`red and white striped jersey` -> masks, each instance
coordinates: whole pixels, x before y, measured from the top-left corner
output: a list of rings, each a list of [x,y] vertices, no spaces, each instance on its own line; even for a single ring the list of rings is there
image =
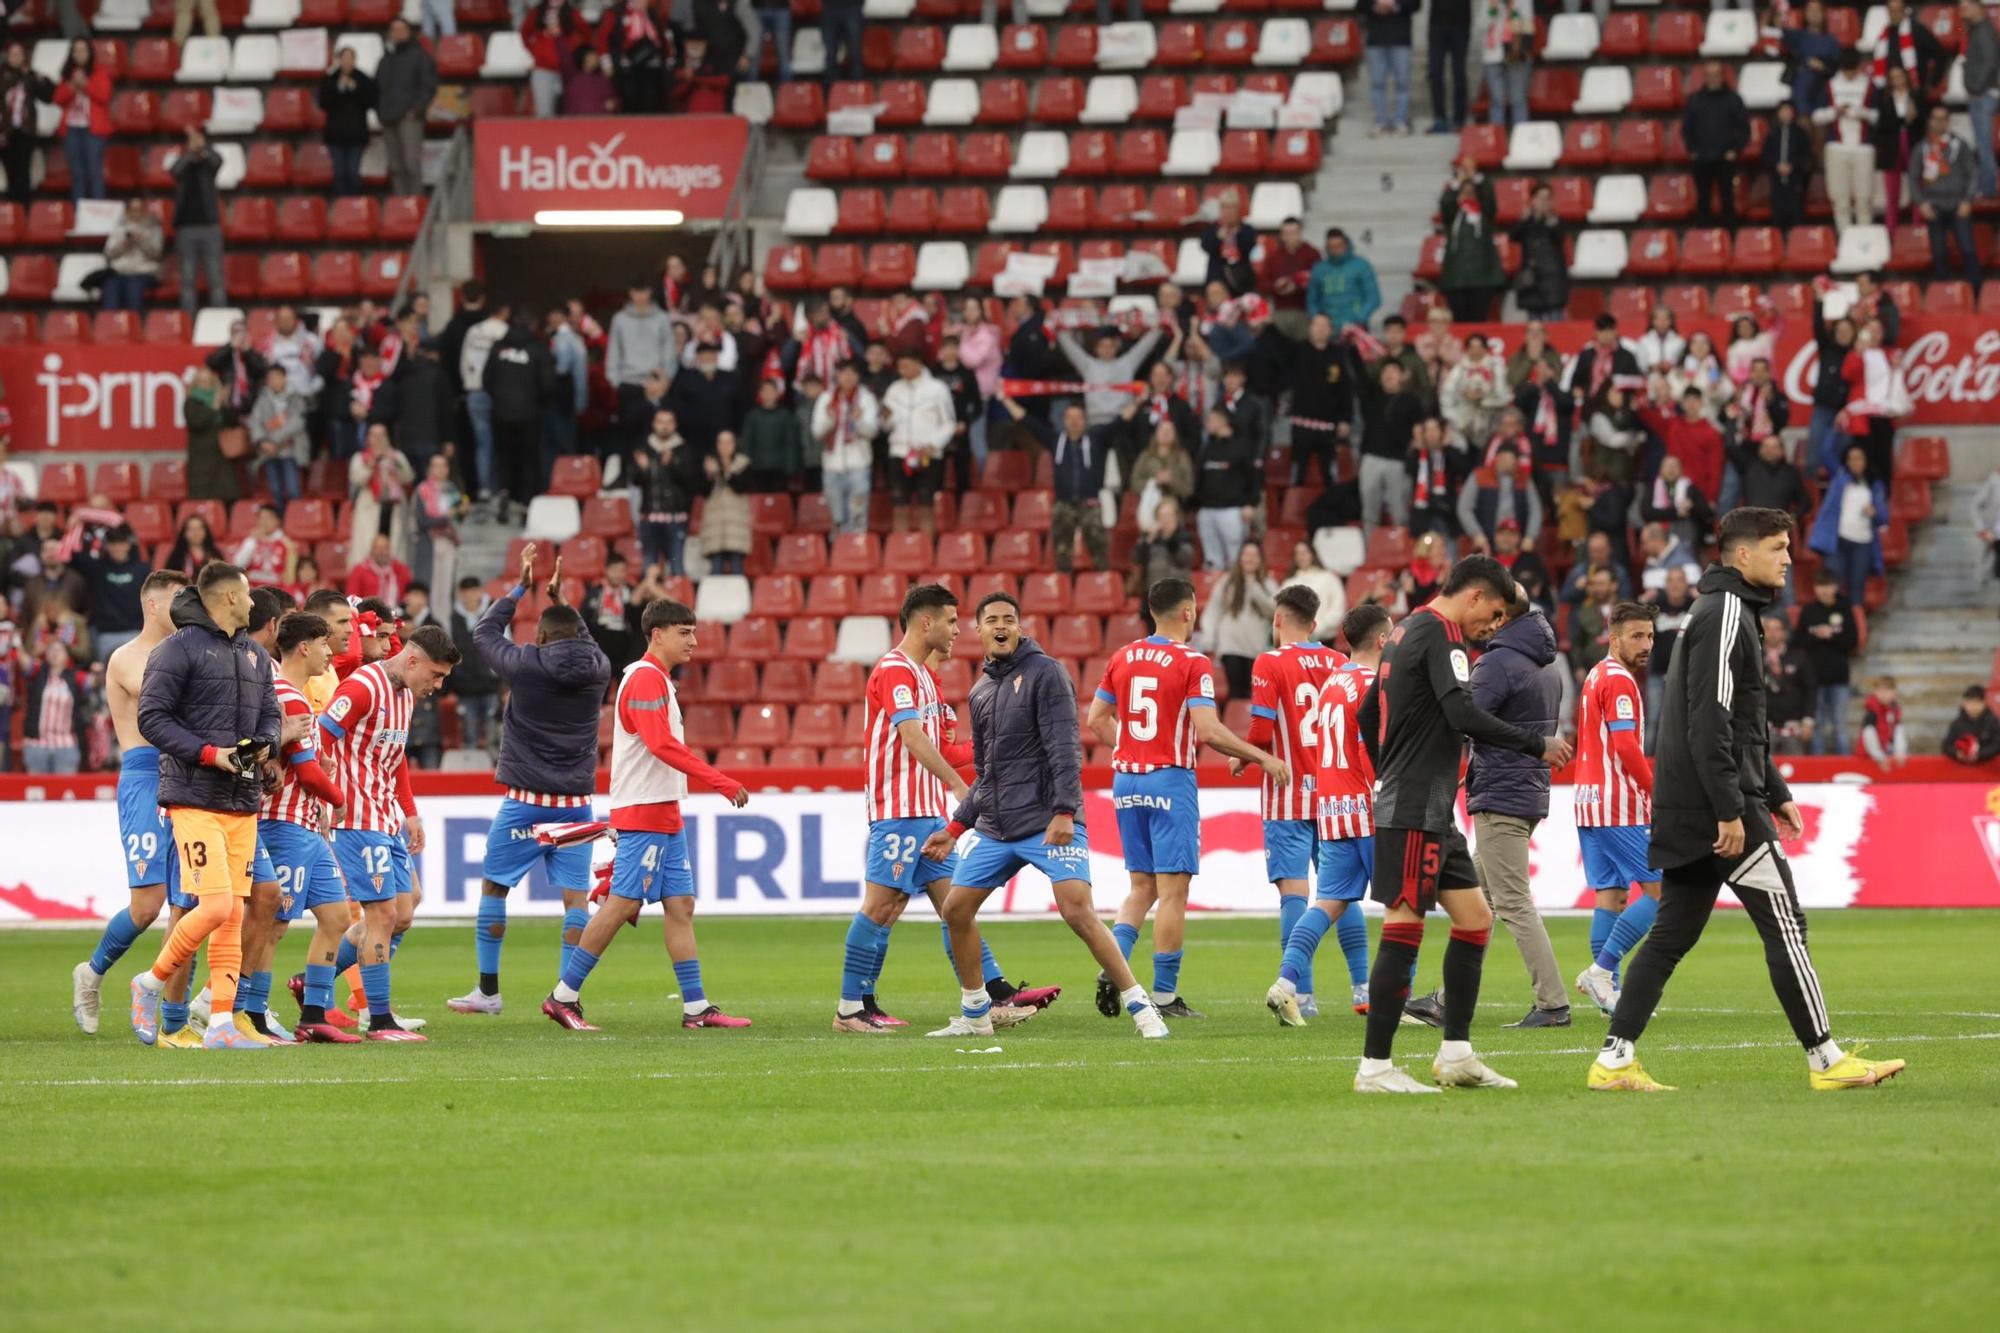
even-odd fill
[[[1172,767],[1194,768],[1197,745],[1191,709],[1215,706],[1216,688],[1213,667],[1205,655],[1157,634],[1128,644],[1112,655],[1095,696],[1111,706],[1120,726],[1111,767],[1117,772],[1146,773]]]
[[[1372,814],[1375,778],[1372,762],[1361,737],[1359,718],[1361,703],[1377,675],[1373,669],[1350,662],[1327,676],[1319,689],[1317,726],[1318,762],[1314,792],[1319,836],[1323,841],[1373,836],[1374,827]]]
[[[333,827],[396,834],[403,828],[404,816],[398,793],[400,772],[404,762],[413,697],[409,690],[392,685],[385,666],[377,661],[357,669],[337,689],[320,723],[334,737],[327,749],[335,764],[334,780],[346,794],[349,801]]]
[[[254,534],[244,540],[234,552],[234,563],[243,569],[252,586],[275,586],[281,584],[287,576],[287,565],[293,545],[281,531],[264,538]]]
[[[295,765],[316,758],[319,728],[314,727],[303,740],[284,745],[279,760],[282,778],[279,788],[265,798],[260,819],[300,824],[317,831],[321,826],[325,803],[305,788],[297,779]],[[282,719],[313,714],[306,695],[280,674],[274,676],[275,695]]]
[[[1591,668],[1581,691],[1573,782],[1574,810],[1577,827],[1618,827],[1651,825],[1650,787],[1628,772],[1616,753],[1613,734],[1628,731],[1643,737],[1643,694],[1636,680],[1622,664],[1608,656]]]
[[[896,727],[904,720],[916,719],[931,744],[942,753],[947,742],[946,710],[933,672],[895,648],[872,668],[865,691],[866,772],[865,800],[869,821],[912,818],[947,818],[951,811],[946,784],[917,761],[905,745]]]
[[[1253,663],[1251,714],[1272,724],[1273,738],[1267,749],[1286,764],[1292,775],[1289,784],[1281,786],[1267,774],[1263,779],[1263,819],[1277,821],[1314,819],[1313,792],[1319,746],[1317,721],[1320,687],[1328,676],[1348,661],[1343,653],[1309,641],[1265,651]]]
[[[77,746],[75,722],[76,701],[71,674],[51,672],[42,694],[37,737],[25,739],[25,747],[58,749]]]

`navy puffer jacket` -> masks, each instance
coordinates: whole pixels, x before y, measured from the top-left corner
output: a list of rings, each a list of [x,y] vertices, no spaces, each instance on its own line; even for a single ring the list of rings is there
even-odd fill
[[[1563,686],[1554,631],[1540,610],[1534,610],[1496,633],[1472,668],[1471,689],[1475,705],[1497,717],[1542,736],[1559,733]],[[1539,758],[1474,742],[1472,762],[1467,778],[1467,808],[1470,813],[1486,812],[1539,820],[1549,814],[1550,770]]]
[[[206,610],[193,586],[178,593],[170,610],[177,631],[152,651],[145,668],[138,709],[139,732],[160,751],[160,804],[231,813],[255,814],[262,806],[262,786],[255,776],[235,777],[202,762],[205,746],[228,751],[247,738],[277,753],[281,719],[274,691],[274,671],[268,654],[242,630],[226,636]]]
[[[524,588],[517,586],[494,604],[473,628],[474,644],[488,666],[512,688],[502,734],[501,756],[496,776],[500,784],[547,795],[588,795],[594,790],[598,750],[599,713],[611,674],[610,660],[588,634],[539,646],[514,645],[506,636]]]
[[[954,822],[1007,842],[1040,836],[1057,812],[1071,813],[1080,829],[1083,823],[1081,772],[1082,752],[1074,688],[1066,670],[1031,639],[1023,638],[1012,655],[988,661],[969,698],[977,781],[954,815]]]

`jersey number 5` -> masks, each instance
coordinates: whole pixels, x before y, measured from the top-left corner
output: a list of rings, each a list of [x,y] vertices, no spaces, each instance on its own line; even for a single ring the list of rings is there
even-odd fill
[[[1130,681],[1127,706],[1131,719],[1126,728],[1127,733],[1133,740],[1150,741],[1158,735],[1158,701],[1152,697],[1160,682],[1155,677],[1136,677]]]

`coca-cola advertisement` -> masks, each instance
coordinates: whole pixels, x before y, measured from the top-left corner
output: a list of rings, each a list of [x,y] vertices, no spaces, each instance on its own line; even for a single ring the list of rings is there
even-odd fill
[[[205,353],[190,345],[141,344],[99,347],[86,345],[0,347],[0,395],[13,415],[12,448],[17,452],[185,450],[186,440],[183,406],[187,386]]]
[[[617,118],[479,119],[474,123],[475,209],[478,222],[536,222],[540,214],[674,210],[690,222],[722,219],[740,173],[748,140],[748,122],[733,115]]]

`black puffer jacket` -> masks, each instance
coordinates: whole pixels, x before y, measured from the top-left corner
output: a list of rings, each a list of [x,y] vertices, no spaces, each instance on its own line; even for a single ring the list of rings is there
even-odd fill
[[[1557,666],[1557,639],[1548,619],[1537,609],[1495,633],[1471,671],[1473,703],[1490,714],[1540,735],[1555,735],[1561,730],[1562,669]],[[1538,758],[1475,741],[1466,782],[1468,812],[1488,812],[1539,820],[1549,813],[1550,769]]]
[[[975,784],[954,815],[954,821],[993,838],[1010,841],[1040,836],[1056,813],[1071,813],[1082,828],[1081,744],[1074,690],[1066,670],[1031,639],[1023,638],[1012,655],[988,661],[969,698],[976,773]]]
[[[255,777],[234,777],[202,762],[205,747],[229,750],[247,738],[277,753],[281,719],[274,691],[273,667],[267,653],[243,631],[225,636],[191,586],[177,594],[170,612],[177,631],[155,649],[148,661],[140,696],[138,720],[141,735],[161,752],[160,804],[232,813],[256,813],[262,805],[262,789]]]
[[[481,657],[512,689],[502,732],[501,756],[496,776],[500,784],[547,795],[589,795],[594,788],[598,748],[599,713],[611,674],[610,660],[589,635],[533,646],[515,645],[505,636],[525,589],[518,586],[495,602],[474,627],[473,638]]]

